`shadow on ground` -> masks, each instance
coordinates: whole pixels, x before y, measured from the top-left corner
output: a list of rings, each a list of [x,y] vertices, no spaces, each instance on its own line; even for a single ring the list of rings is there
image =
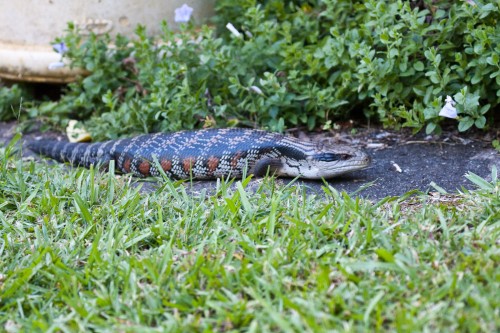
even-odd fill
[[[392,132],[378,129],[362,130],[359,135],[335,135],[334,139],[344,143],[355,145],[367,151],[372,157],[373,162],[370,168],[328,181],[330,185],[340,191],[351,193],[358,191],[361,187],[369,183],[374,184],[358,193],[363,197],[376,200],[388,196],[397,196],[416,189],[424,192],[436,190],[430,184],[434,183],[449,192],[455,192],[462,188],[473,189],[474,185],[463,176],[467,173],[472,172],[486,179],[491,179],[491,169],[494,164],[500,170],[500,154],[491,147],[490,139],[483,140],[484,134],[477,135],[473,138],[453,132],[449,132],[439,136],[413,136],[408,133]],[[0,145],[8,142],[15,132],[15,123],[0,123]],[[216,185],[216,181],[196,181],[186,184],[191,190],[197,192],[205,189],[209,192],[213,191]],[[323,193],[321,188],[325,183],[318,181],[297,181],[301,186],[305,186],[309,193]],[[42,133],[34,131],[24,135],[27,140],[42,136],[61,137],[55,133]],[[148,182],[141,182],[145,191],[154,190],[156,183]],[[23,151],[23,156],[35,156],[30,151]],[[291,180],[282,180],[285,184]]]

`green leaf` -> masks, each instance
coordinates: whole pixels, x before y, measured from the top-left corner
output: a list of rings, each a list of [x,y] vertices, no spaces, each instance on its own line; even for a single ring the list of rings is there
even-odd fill
[[[436,117],[438,114],[437,110],[433,107],[428,107],[424,109],[424,116],[425,120],[428,120]]]
[[[487,63],[493,66],[497,66],[498,65],[500,58],[499,60],[500,56],[496,53],[493,53],[491,56],[486,58]]]
[[[490,108],[490,104],[487,104],[482,107],[481,108],[479,111],[480,114],[484,115]]]
[[[394,48],[391,48],[389,52],[389,58],[394,58],[399,55],[399,53],[398,49]]]
[[[440,83],[440,80],[437,73],[434,71],[429,71],[424,75],[428,76],[432,83],[436,84]]]
[[[14,148],[19,140],[22,138],[22,134],[18,133],[17,132],[11,140],[10,140],[5,149],[6,151],[6,155],[9,156],[10,154],[14,149]]]
[[[91,223],[92,221],[92,216],[89,210],[89,207],[77,193],[73,193],[73,197],[77,206],[78,207],[81,214],[82,219],[87,223]]]
[[[458,128],[459,131],[462,132],[467,130],[474,124],[474,120],[470,117],[467,116],[460,120]]]
[[[438,185],[433,181],[429,184],[429,185],[435,189],[441,194],[443,195],[448,193],[447,192],[445,189]]]
[[[475,120],[475,126],[480,129],[484,128],[484,127],[486,123],[486,118],[483,116],[481,116]]]
[[[466,97],[465,101],[464,106],[467,111],[474,110],[476,110],[479,105],[479,101],[480,97],[479,95],[467,94]]]
[[[363,316],[363,319],[366,325],[368,325],[371,313],[374,309],[378,302],[384,297],[385,293],[384,291],[379,291],[370,301],[368,304],[368,305]]]
[[[463,105],[465,104],[465,97],[467,93],[467,87],[464,87],[461,91],[453,96],[453,98],[458,104]]]
[[[424,62],[418,61],[413,64],[413,68],[417,71],[423,71],[425,68],[424,64],[422,63]]]
[[[386,262],[393,263],[394,261],[394,257],[392,253],[387,250],[383,248],[380,248],[376,250],[375,251],[379,258]]]
[[[490,78],[498,78],[500,75],[500,70],[497,71],[490,74]]]
[[[484,47],[482,43],[478,42],[474,45],[474,52],[479,55],[481,55],[484,51]]]
[[[384,31],[380,36],[380,39],[383,44],[388,44],[389,42],[389,36],[387,32],[388,31]]]
[[[252,214],[254,210],[252,204],[251,204],[245,191],[241,182],[240,181],[236,183],[237,187],[237,190],[240,196],[240,199],[243,207],[246,212]]]
[[[481,19],[483,19],[488,16],[491,12],[496,11],[497,11],[495,4],[491,3],[488,4],[481,7],[480,8],[480,13],[481,13],[479,17]]]
[[[433,133],[436,127],[436,123],[428,123],[426,127],[426,134],[430,134]]]
[[[495,184],[491,183],[490,183],[486,180],[478,175],[472,172],[468,172],[465,176],[467,179],[476,185],[480,188],[484,190],[492,190],[495,188]]]

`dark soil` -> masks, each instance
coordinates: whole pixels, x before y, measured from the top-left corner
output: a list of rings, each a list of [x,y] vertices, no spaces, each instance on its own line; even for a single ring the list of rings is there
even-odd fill
[[[455,192],[463,188],[472,189],[476,187],[463,176],[467,173],[472,172],[486,179],[491,179],[491,169],[494,164],[500,170],[500,154],[492,148],[491,141],[495,135],[491,133],[459,134],[454,131],[449,131],[439,136],[412,135],[408,131],[396,132],[387,131],[380,129],[362,129],[355,135],[326,133],[328,134],[295,133],[302,137],[312,139],[328,136],[341,143],[354,145],[366,150],[372,157],[373,162],[370,168],[328,181],[328,184],[340,191],[351,193],[357,191],[360,187],[369,183],[374,183],[359,193],[360,196],[372,199],[378,199],[388,196],[398,196],[415,189],[425,192],[437,190],[430,183],[434,183],[449,192]],[[12,122],[8,123],[0,123],[0,145],[4,144],[14,135],[16,124]],[[325,185],[322,181],[301,181],[296,182],[307,188],[308,192],[322,193],[321,187]],[[196,181],[185,186],[193,186],[192,190],[197,192],[203,189],[211,190],[215,188],[216,181]],[[52,132],[41,133],[35,130],[24,134],[24,139],[28,140],[37,137],[55,137],[64,138],[60,134]],[[155,189],[155,182],[145,182],[138,180],[146,191]],[[23,150],[23,157],[34,157],[38,159],[33,153],[27,150]]]

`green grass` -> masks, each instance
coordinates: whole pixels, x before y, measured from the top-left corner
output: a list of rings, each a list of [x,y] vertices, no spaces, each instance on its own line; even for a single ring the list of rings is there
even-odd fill
[[[495,179],[489,183],[472,175],[468,177],[482,188],[455,196],[442,196],[447,200],[429,200],[427,196],[388,198],[374,203],[324,187],[324,196],[307,196],[299,186],[275,186],[273,181],[265,181],[254,193],[246,189],[248,179],[232,187],[221,181],[216,194],[189,194],[184,185],[166,180],[158,191],[146,194],[129,185],[129,178],[89,170],[54,167],[22,161],[7,147],[0,150],[0,330],[64,332],[89,331],[158,332],[162,331],[185,332],[240,331],[249,332],[414,331],[442,332],[451,331],[492,332],[499,328],[500,255],[498,246],[500,230],[500,183]]]

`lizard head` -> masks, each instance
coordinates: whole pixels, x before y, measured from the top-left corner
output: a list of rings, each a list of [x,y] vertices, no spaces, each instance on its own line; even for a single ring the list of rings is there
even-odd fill
[[[316,148],[313,153],[308,156],[308,161],[311,169],[315,169],[314,174],[319,178],[331,178],[345,173],[363,169],[369,166],[371,162],[370,156],[361,150],[345,145],[339,145],[327,139],[317,143]]]
[[[350,172],[363,169],[369,166],[371,162],[371,158],[363,151],[350,146],[337,144],[328,139],[317,142],[298,141],[298,139],[287,139],[287,143],[279,149],[282,155],[280,159],[272,159],[262,164],[265,170],[268,165],[277,175],[291,177],[298,177],[309,179],[313,179],[332,178]]]

